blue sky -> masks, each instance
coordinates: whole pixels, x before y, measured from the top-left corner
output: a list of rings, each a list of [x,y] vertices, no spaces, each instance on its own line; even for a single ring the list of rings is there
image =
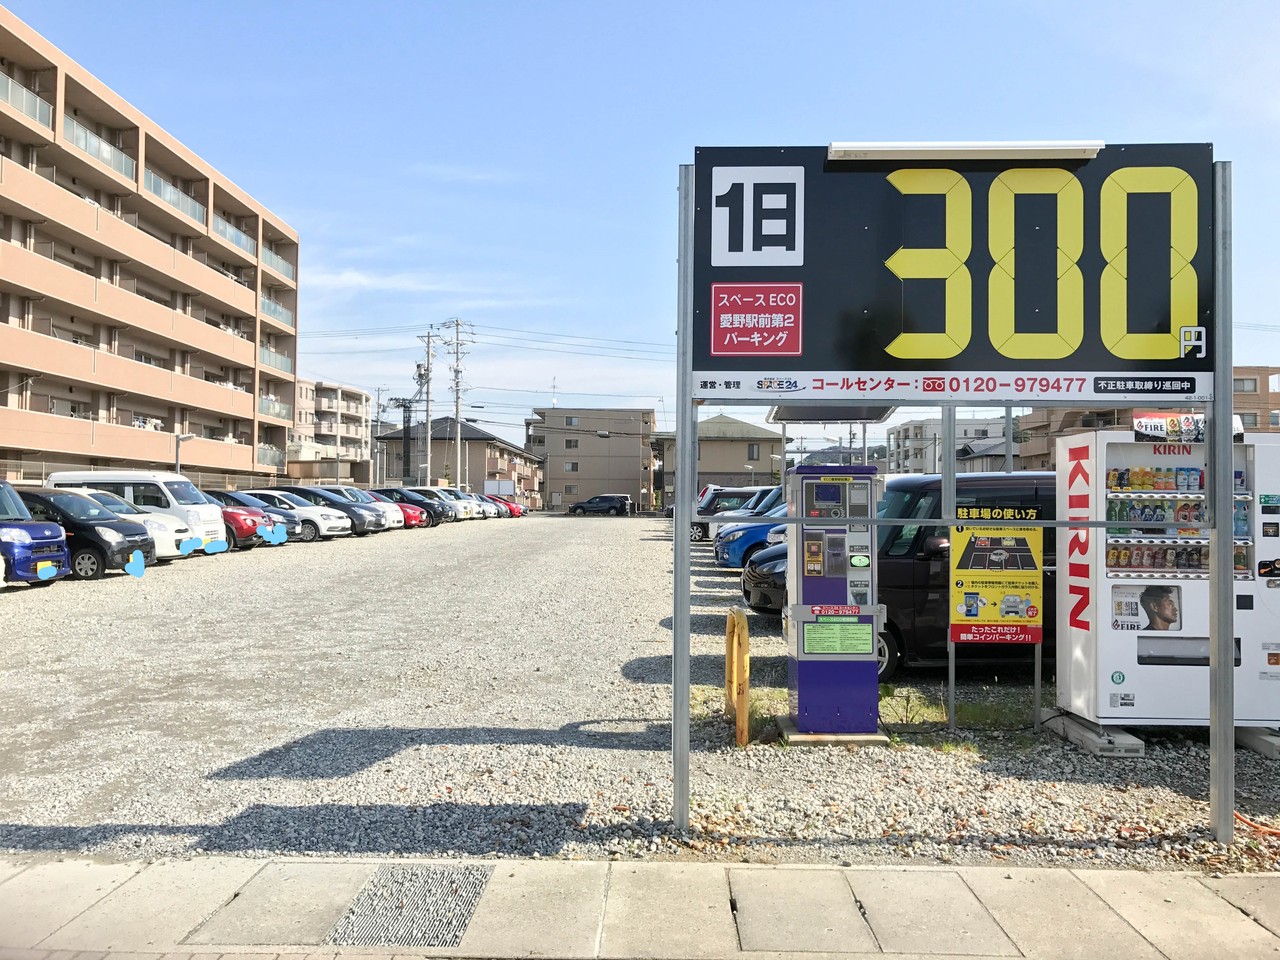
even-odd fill
[[[1280,143],[1280,6],[1264,3],[1107,3],[899,3],[271,2],[8,0],[12,11],[282,217],[302,234],[299,365],[303,374],[407,395],[421,348],[414,334],[456,316],[468,325],[464,404],[481,425],[516,442],[529,407],[551,403],[553,382],[560,405],[653,406],[668,427],[675,412],[676,169],[701,145],[819,145],[838,140],[1102,139],[1111,142],[1214,142],[1216,158],[1234,161],[1236,362],[1279,363],[1271,254],[1279,215],[1274,158]],[[435,410],[452,409],[446,356],[435,363]],[[756,420],[764,411],[726,410]]]

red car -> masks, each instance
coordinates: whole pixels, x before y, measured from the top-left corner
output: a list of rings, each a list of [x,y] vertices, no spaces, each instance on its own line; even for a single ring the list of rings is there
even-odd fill
[[[529,509],[525,506],[509,499],[495,495],[489,495],[492,499],[502,501],[511,511],[512,518],[523,516]]]
[[[421,508],[411,504],[394,501],[384,495],[371,491],[367,491],[371,497],[380,502],[394,504],[400,508],[404,516],[405,528],[428,527],[432,525],[426,511]]]
[[[276,523],[276,518],[270,516],[259,508],[242,506],[228,506],[220,504],[227,535],[229,549],[249,550],[263,542],[262,538],[258,531],[258,526],[271,527]]]

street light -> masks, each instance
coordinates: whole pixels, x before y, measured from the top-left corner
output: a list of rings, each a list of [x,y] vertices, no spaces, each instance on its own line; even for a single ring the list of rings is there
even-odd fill
[[[180,454],[181,444],[185,441],[197,438],[195,434],[188,433],[184,434],[175,434],[175,460],[174,473],[181,473],[181,459]]]
[[[750,464],[743,464],[750,472],[750,485],[754,485],[754,467]]]
[[[837,443],[839,454],[843,455],[845,451],[843,444],[843,439],[831,436],[824,436],[825,440]],[[852,450],[850,446],[849,451],[850,462],[851,464]]]

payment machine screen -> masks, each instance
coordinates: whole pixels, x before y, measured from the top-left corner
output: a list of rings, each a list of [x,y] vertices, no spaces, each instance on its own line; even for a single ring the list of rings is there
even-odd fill
[[[814,501],[816,505],[840,505],[842,501],[842,490],[843,484],[831,483],[819,483],[814,485]]]

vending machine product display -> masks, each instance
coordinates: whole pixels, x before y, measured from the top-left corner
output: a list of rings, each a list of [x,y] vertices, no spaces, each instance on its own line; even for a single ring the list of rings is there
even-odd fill
[[[1057,439],[1057,505],[1059,518],[1110,522],[1106,528],[1069,528],[1058,537],[1057,701],[1060,708],[1098,724],[1205,725],[1209,718],[1210,584],[1209,530],[1194,525],[1206,522],[1209,491],[1218,479],[1207,475],[1204,436],[1187,431],[1194,441],[1137,442],[1129,431],[1105,431]],[[1235,708],[1236,726],[1275,726],[1280,720],[1280,447],[1266,435],[1251,435],[1233,446],[1233,465],[1221,479],[1232,484],[1234,510],[1224,521],[1234,569]]]
[[[878,728],[878,640],[884,609],[876,604],[876,540],[869,519],[879,498],[875,468],[856,466],[797,467],[787,472],[788,514],[803,520],[789,536],[787,587],[789,602],[784,611],[784,634],[788,643],[788,678],[791,721],[803,733],[875,733]]]

